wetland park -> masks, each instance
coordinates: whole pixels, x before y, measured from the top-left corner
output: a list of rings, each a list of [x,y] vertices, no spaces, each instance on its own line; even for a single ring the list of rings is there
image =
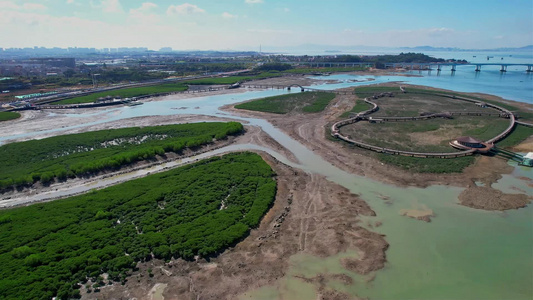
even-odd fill
[[[0,114],[0,189],[0,299],[123,299],[529,299],[533,295],[532,226],[533,170],[517,158],[533,151],[531,75],[507,73],[508,88],[490,96],[492,72],[483,75],[488,87],[480,88],[475,77],[457,81],[458,76],[472,71],[458,66],[456,78],[434,76],[418,71],[347,68],[302,68],[265,64],[255,73],[195,79],[108,91],[61,99],[44,106]],[[463,154],[449,143],[464,135],[483,142],[498,137],[493,146],[501,152]],[[73,107],[81,103],[99,102],[106,96],[134,99],[143,105]],[[505,99],[526,85],[526,91],[514,101]],[[526,83],[515,83],[518,76]],[[227,89],[238,82],[240,87]]]

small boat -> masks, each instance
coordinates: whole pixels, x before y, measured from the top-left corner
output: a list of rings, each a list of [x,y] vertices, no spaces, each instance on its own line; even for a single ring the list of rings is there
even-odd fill
[[[125,104],[128,106],[134,106],[143,105],[143,103],[141,102],[129,102]]]

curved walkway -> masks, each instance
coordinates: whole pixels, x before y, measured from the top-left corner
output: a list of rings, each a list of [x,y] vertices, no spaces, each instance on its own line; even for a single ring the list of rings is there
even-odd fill
[[[456,152],[434,153],[436,152],[418,152],[406,151],[375,146],[359,141],[354,140],[340,133],[340,128],[346,125],[356,123],[363,120],[372,120],[368,115],[378,110],[380,106],[366,98],[363,101],[373,106],[371,109],[358,113],[354,117],[336,122],[331,126],[331,135],[335,137],[362,148],[381,153],[414,157],[429,158],[453,158],[466,156],[474,154],[476,150],[468,150]],[[502,117],[510,117],[510,124],[504,131],[495,137],[487,141],[487,143],[494,143],[506,137],[513,129],[517,122],[514,115],[509,110],[493,104],[486,103],[487,106],[500,111],[499,116]],[[380,117],[379,120],[386,121],[409,121],[424,120],[439,117],[445,117],[442,112],[430,115],[415,117]],[[480,103],[480,101],[468,98],[438,94],[438,96],[441,96],[467,102]],[[462,114],[470,114],[464,112]],[[458,113],[455,115],[462,115]]]

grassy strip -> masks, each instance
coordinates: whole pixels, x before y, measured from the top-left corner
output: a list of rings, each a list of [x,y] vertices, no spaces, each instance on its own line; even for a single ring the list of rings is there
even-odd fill
[[[432,158],[419,158],[385,154],[381,153],[378,153],[358,147],[331,136],[331,123],[325,126],[326,137],[327,139],[347,145],[367,154],[372,155],[379,160],[384,163],[396,166],[417,173],[458,173],[463,171],[467,167],[474,162],[475,157],[471,156],[450,159]]]
[[[361,100],[358,100],[351,110],[345,112],[339,117],[343,118],[347,118],[352,114],[356,114],[363,111],[367,110],[371,108],[371,105]]]
[[[385,92],[390,92],[401,93],[401,91],[399,87],[394,87],[374,86],[364,86],[360,87],[356,87],[354,90],[355,94],[360,98],[363,98],[377,94]]]
[[[218,85],[233,84],[239,82],[261,79],[276,77],[282,76],[282,73],[275,71],[268,72],[263,72],[259,74],[251,75],[232,76],[224,77],[206,78],[187,81],[184,83],[192,85]]]
[[[471,156],[450,159],[432,158],[420,158],[392,155],[381,154],[377,153],[377,158],[381,161],[388,164],[394,165],[407,170],[418,173],[457,173],[461,172],[472,163],[474,162],[475,158]]]
[[[87,277],[94,288],[115,281],[124,281],[139,261],[148,261],[154,257],[160,259],[180,258],[191,259],[196,255],[205,256],[219,253],[247,235],[250,229],[257,226],[275,198],[276,186],[271,168],[255,153],[235,153],[214,158],[162,173],[131,181],[88,194],[31,206],[0,211],[0,299],[51,299],[56,296],[61,299],[79,298],[79,283],[89,285]],[[99,275],[107,272],[109,280],[103,280]]]
[[[46,185],[56,179],[63,180],[69,177],[88,175],[109,169],[113,170],[132,163],[153,158],[157,155],[163,155],[167,152],[179,152],[186,148],[193,148],[210,143],[215,139],[222,139],[228,135],[240,133],[243,129],[242,124],[236,122],[218,123],[205,123],[183,124],[137,128],[139,127],[106,130],[54,137],[4,145],[0,147],[0,190],[13,186],[26,186],[38,181]]]
[[[468,98],[496,105],[506,109],[514,112],[518,112],[520,119],[527,120],[533,120],[533,113],[529,112],[523,110],[518,107],[505,103],[497,101],[487,99],[475,96],[467,95],[461,93],[446,91],[436,91],[416,88],[406,87],[407,94],[409,93],[420,94],[424,94],[440,96],[446,95],[451,96],[455,96]],[[377,93],[388,92],[396,92],[400,94],[399,88],[395,87],[383,87],[375,86],[373,87],[357,87],[355,90],[356,95],[361,98],[367,97]]]
[[[503,148],[508,147],[512,147],[519,144],[523,141],[529,137],[533,135],[533,128],[520,125],[516,125],[514,129],[511,133],[511,134],[506,137],[501,141],[497,143],[497,146]]]
[[[123,98],[129,98],[161,93],[178,92],[187,90],[187,86],[181,83],[167,83],[159,85],[130,88],[120,89],[95,93],[89,95],[67,99],[52,103],[52,104],[56,105],[75,104],[86,103],[90,103],[94,102],[100,98],[110,96],[115,97],[119,96]]]
[[[307,105],[302,108],[303,111],[309,113],[314,113],[323,111],[331,101],[335,98],[335,94],[333,93],[329,93],[319,92],[314,100],[311,104]]]
[[[475,160],[474,156],[463,157],[451,159],[429,158],[419,158],[373,153],[381,161],[413,172],[422,173],[456,173],[461,172]],[[398,132],[394,136],[401,138],[401,136],[411,132],[424,132],[436,130],[440,128],[439,124],[434,124],[431,120],[427,122],[399,123],[391,123],[377,124],[374,126],[392,127],[397,128]],[[486,140],[492,138],[504,130],[508,125],[508,120],[502,120],[498,119],[489,126],[485,126],[478,128],[465,131],[464,135],[473,136],[482,140]],[[492,101],[473,96],[468,96],[459,93],[431,91],[427,90],[408,87],[406,96],[409,94],[446,95],[466,97],[486,102],[495,104],[510,110],[519,110],[516,107],[495,101]],[[501,147],[510,147],[519,143],[533,134],[533,129],[523,126],[517,126],[513,132],[497,145]],[[361,98],[370,96],[377,93],[388,92],[393,92],[398,93],[398,97],[403,96],[397,87],[386,87],[373,86],[369,87],[359,87],[355,89],[356,95]],[[373,137],[372,140],[364,140],[379,146],[395,148],[399,146],[390,141],[386,142]],[[414,149],[405,149],[413,151],[424,151],[431,152],[433,147],[421,147]],[[456,120],[446,121],[446,124],[456,124]],[[445,149],[438,149],[436,144],[433,150],[443,151]],[[343,116],[348,116],[348,112]],[[519,115],[524,115],[521,111]],[[442,122],[438,120],[436,122]]]
[[[345,72],[364,71],[368,69],[364,67],[323,67],[321,68],[297,68],[284,71],[283,70],[284,73],[301,74],[307,74],[324,73],[341,72]]]
[[[499,119],[494,119],[494,122],[491,122],[490,125],[479,128],[468,130],[464,132],[464,136],[471,136],[484,141],[488,140],[495,137],[507,129],[510,123],[508,119],[497,118]],[[470,124],[477,124],[475,121]]]
[[[256,100],[236,105],[235,108],[280,114],[285,114],[294,111],[300,110],[304,112],[313,113],[323,111],[330,101],[335,98],[335,93],[315,92],[304,92],[302,93],[294,93],[270,97]]]
[[[0,121],[6,121],[16,119],[21,117],[21,114],[17,112],[0,112]]]
[[[373,124],[363,122],[346,126],[341,129],[342,134],[350,135],[362,141],[376,146],[406,151],[423,152],[453,152],[454,150],[449,145],[449,141],[460,136],[471,136],[483,140],[487,140],[496,136],[505,130],[509,124],[509,120],[500,118],[490,118],[470,117],[458,117],[450,120],[434,119],[405,122],[388,122]],[[455,135],[449,135],[450,131],[455,132]],[[426,141],[431,136],[431,143]],[[428,132],[428,134],[416,134]],[[472,125],[476,125],[474,129]]]

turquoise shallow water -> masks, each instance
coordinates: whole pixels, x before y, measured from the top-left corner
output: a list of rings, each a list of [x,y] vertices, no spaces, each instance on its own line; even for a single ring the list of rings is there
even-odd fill
[[[385,268],[366,276],[362,276],[344,269],[341,264],[341,257],[358,257],[356,253],[344,253],[324,259],[305,254],[298,254],[291,258],[287,275],[275,285],[262,288],[245,295],[241,299],[316,299],[318,290],[299,278],[304,277],[311,278],[321,274],[344,274],[353,279],[353,283],[348,285],[334,280],[326,280],[326,287],[351,295],[379,299],[459,299],[463,300],[488,299],[531,299],[533,295],[533,206],[505,212],[490,212],[468,208],[457,204],[457,197],[462,189],[444,186],[434,186],[423,189],[415,188],[404,189],[358,179],[351,181],[340,174],[329,174],[328,178],[348,188],[370,204],[377,213],[377,217],[363,217],[363,224],[381,222],[381,226],[368,229],[384,234],[390,246],[387,252],[387,262]],[[432,210],[434,215],[430,224],[400,215],[402,209]],[[512,176],[501,178],[498,184],[503,189],[526,186],[528,181]],[[515,175],[526,176],[533,181],[533,171],[521,169]],[[306,290],[295,296],[294,290]],[[532,196],[532,188],[527,191]]]
[[[426,71],[413,71],[405,73],[421,77],[392,76],[339,75],[323,76],[316,76],[311,78],[326,80],[338,80],[339,83],[319,85],[312,87],[331,90],[344,87],[357,86],[398,81],[409,84],[429,86],[462,92],[476,92],[490,94],[499,96],[505,99],[518,101],[533,104],[533,74],[524,72],[524,66],[514,67],[518,70],[510,70],[506,73],[501,73],[498,66],[486,67],[481,73],[474,72],[474,66],[457,66],[457,71],[453,74],[448,70],[444,70],[440,72],[434,70],[430,72]],[[362,82],[351,82],[351,80],[357,80]]]
[[[532,222],[533,210],[531,206],[519,210],[504,212],[487,212],[463,207],[455,203],[457,193],[454,189],[442,187],[432,187],[418,195],[406,191],[400,195],[391,197],[393,204],[384,204],[373,202],[372,206],[377,212],[379,220],[383,220],[383,225],[375,230],[386,235],[386,239],[391,245],[387,253],[388,263],[383,271],[377,272],[374,281],[355,290],[357,294],[375,299],[530,299],[533,295],[533,229]],[[435,215],[430,224],[398,215],[398,209],[414,207],[421,204],[431,208]]]

